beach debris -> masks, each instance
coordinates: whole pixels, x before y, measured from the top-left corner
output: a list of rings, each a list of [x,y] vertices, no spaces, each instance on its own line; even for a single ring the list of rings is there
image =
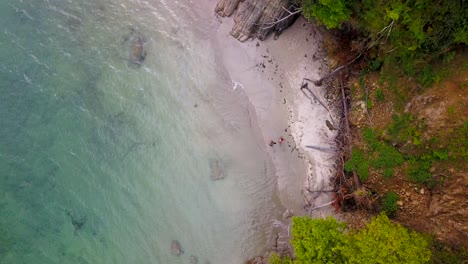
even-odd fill
[[[294,213],[293,210],[287,209],[283,214],[283,219],[285,220],[292,217],[293,215],[294,217]]]
[[[192,255],[190,257],[190,264],[198,264],[198,258],[196,256]]]
[[[275,141],[271,140],[269,142],[269,146],[271,146],[271,147],[275,145],[277,143]]]
[[[278,143],[281,145],[284,140],[284,139],[281,135],[278,140]]]
[[[221,163],[219,160],[215,159],[210,159],[209,162],[211,173],[210,177],[212,181],[220,180],[225,178],[225,174]]]
[[[171,247],[171,253],[176,256],[180,256],[184,253],[181,246],[180,242],[176,240],[172,240]]]
[[[130,34],[124,38],[124,42],[128,47],[129,51],[128,58],[127,60],[132,64],[139,66],[143,63],[146,57],[147,53],[145,48],[144,45],[146,41],[144,35],[139,31],[132,27],[130,29]]]
[[[328,120],[325,121],[326,125],[330,131],[336,130],[333,124]]]

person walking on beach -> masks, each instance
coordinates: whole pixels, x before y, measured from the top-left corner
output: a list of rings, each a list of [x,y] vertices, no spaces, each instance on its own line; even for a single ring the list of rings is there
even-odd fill
[[[270,139],[269,144],[271,147],[276,144],[276,142],[272,140],[271,141]]]
[[[279,144],[281,145],[281,144],[284,140],[285,139],[281,136],[278,141]]]

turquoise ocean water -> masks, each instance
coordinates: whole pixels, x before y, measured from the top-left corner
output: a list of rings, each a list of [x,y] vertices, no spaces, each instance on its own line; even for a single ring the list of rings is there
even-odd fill
[[[209,39],[211,27],[206,21],[213,16],[211,10],[198,12],[196,1],[80,0],[1,0],[0,5],[0,263],[189,263],[191,254],[201,263],[239,263],[263,250],[270,240],[272,220],[282,210],[276,203],[273,195],[275,180],[257,130],[245,97],[240,89],[234,90],[215,52],[216,48]],[[141,67],[128,62],[131,43],[137,36],[142,37],[147,55]],[[210,160],[218,160],[227,178],[217,181],[210,180]],[[172,240],[179,240],[185,253],[181,257],[173,256],[170,249]]]

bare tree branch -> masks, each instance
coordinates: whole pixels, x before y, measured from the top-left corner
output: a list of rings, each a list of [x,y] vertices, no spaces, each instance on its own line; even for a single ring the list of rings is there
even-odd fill
[[[334,127],[336,127],[336,124],[331,112],[327,106],[318,98],[308,86],[308,83],[303,81],[313,81],[304,77],[300,90],[310,99],[310,97],[302,90],[307,90],[313,97],[316,101],[320,103],[328,112],[330,116],[330,118],[332,122]]]

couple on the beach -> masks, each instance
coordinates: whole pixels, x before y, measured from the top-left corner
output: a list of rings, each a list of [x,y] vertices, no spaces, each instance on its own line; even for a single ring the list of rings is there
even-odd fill
[[[281,144],[284,140],[284,139],[281,135],[279,139],[278,138],[278,142],[281,146]],[[272,140],[270,140],[269,143],[270,146],[272,146],[276,144],[276,142]]]

